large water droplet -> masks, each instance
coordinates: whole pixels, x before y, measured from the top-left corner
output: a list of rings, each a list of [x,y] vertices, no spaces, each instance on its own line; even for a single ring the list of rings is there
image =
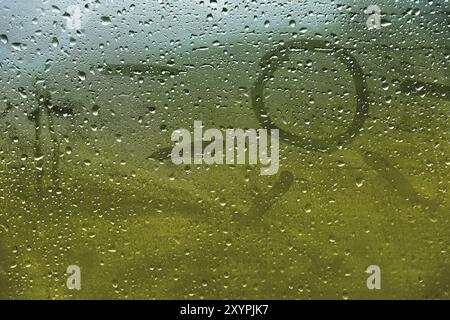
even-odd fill
[[[8,38],[5,34],[1,34],[3,35],[0,35],[0,40],[3,44],[7,44],[8,42]]]
[[[82,71],[79,71],[78,74],[80,80],[83,81],[86,79],[86,73]]]
[[[111,21],[110,17],[106,16],[102,16],[101,19],[103,25],[108,25],[112,22]]]

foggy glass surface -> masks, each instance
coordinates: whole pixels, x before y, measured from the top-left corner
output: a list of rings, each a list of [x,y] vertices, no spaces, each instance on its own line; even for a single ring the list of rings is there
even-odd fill
[[[378,28],[368,29],[366,8],[374,1],[254,1],[216,0],[121,1],[105,0],[77,1],[0,0],[0,298],[33,299],[364,299],[382,298],[449,299],[449,236],[450,96],[449,1],[385,1],[378,3],[382,16]],[[275,176],[261,176],[259,165],[175,165],[170,161],[171,133],[178,128],[192,129],[196,119],[207,128],[278,128],[280,132],[280,169]],[[372,264],[382,269],[382,290],[367,290],[365,269]],[[81,267],[81,290],[68,290],[66,268],[72,264]]]

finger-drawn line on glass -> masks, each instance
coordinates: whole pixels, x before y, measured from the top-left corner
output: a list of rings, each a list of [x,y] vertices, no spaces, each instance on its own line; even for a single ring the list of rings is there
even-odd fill
[[[5,96],[4,101],[6,101],[6,107],[0,114],[0,119],[4,118],[8,113],[12,110],[13,106],[10,101],[9,102]]]
[[[358,135],[364,124],[368,116],[369,107],[368,90],[364,75],[360,66],[349,50],[333,45],[325,41],[319,40],[294,40],[274,49],[263,56],[260,62],[262,69],[261,73],[255,82],[251,91],[251,95],[252,107],[261,125],[268,129],[279,129],[281,141],[285,141],[292,145],[309,150],[326,152],[330,152],[340,147],[349,143]],[[264,93],[265,85],[274,74],[284,61],[289,60],[289,56],[290,50],[297,50],[314,51],[326,53],[338,58],[348,69],[353,78],[356,94],[356,108],[353,119],[345,132],[328,139],[319,139],[311,137],[305,137],[293,134],[279,127],[272,121],[269,111],[265,105],[264,100]]]
[[[65,105],[57,105],[52,103],[50,91],[43,80],[36,79],[33,85],[33,89],[36,101],[38,106],[33,111],[28,114],[28,119],[34,123],[35,134],[34,141],[34,154],[36,170],[36,192],[39,196],[44,190],[44,162],[45,158],[44,149],[44,128],[46,123],[51,143],[51,169],[50,178],[54,190],[58,190],[59,182],[60,150],[60,144],[56,130],[55,131],[54,117],[70,117],[74,115],[73,107],[69,104]]]
[[[361,154],[367,165],[368,165],[387,181],[392,188],[405,200],[414,205],[419,205],[427,211],[433,214],[440,210],[439,205],[436,199],[428,199],[420,195],[400,171],[384,157],[379,153],[362,149]]]
[[[275,183],[271,189],[266,192],[262,192],[256,196],[254,201],[252,205],[247,214],[248,218],[252,219],[261,219],[277,201],[279,201],[282,196],[289,191],[294,181],[294,175],[289,171],[282,171],[280,174],[278,179]]]
[[[186,70],[175,67],[169,66],[164,66],[153,64],[148,65],[144,64],[134,64],[131,63],[127,64],[106,64],[101,72],[102,74],[110,76],[142,75],[167,76],[172,76],[180,74],[186,73]]]
[[[42,118],[43,114],[42,109],[47,108],[50,103],[50,93],[48,90],[37,87],[37,81],[33,84],[33,88],[38,105],[28,116],[29,120],[34,122],[35,133],[34,148],[34,155],[36,170],[36,192],[38,196],[42,194],[43,188],[44,164],[44,155],[42,150],[43,146],[43,123]]]
[[[158,149],[149,156],[148,159],[153,160],[157,160],[163,162],[171,159],[171,155],[173,148],[172,146],[168,146],[170,147],[165,147]],[[190,142],[192,143],[186,143],[183,147],[183,148],[187,148],[190,144],[191,153],[194,153],[194,149],[195,141]],[[202,141],[202,150],[206,148],[209,144],[211,142],[207,141]],[[200,141],[197,142],[200,143]]]
[[[450,86],[444,85],[444,84],[424,82],[422,81],[406,80],[401,83],[400,87],[403,93],[407,93],[415,95],[424,95],[430,97],[442,99],[450,101]]]

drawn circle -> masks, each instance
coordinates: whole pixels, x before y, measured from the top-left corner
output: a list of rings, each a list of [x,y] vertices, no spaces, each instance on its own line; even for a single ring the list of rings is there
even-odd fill
[[[278,129],[280,133],[280,138],[284,141],[301,148],[314,151],[332,151],[351,142],[358,134],[362,128],[367,117],[369,108],[368,94],[368,90],[362,69],[355,58],[347,49],[336,46],[331,46],[328,42],[321,40],[296,40],[287,43],[269,52],[261,59],[260,64],[262,68],[262,72],[255,82],[251,93],[252,107],[261,125],[268,129]],[[264,91],[266,82],[271,78],[284,61],[289,60],[290,50],[309,50],[327,53],[331,53],[336,57],[345,65],[352,76],[356,92],[356,109],[351,123],[344,132],[327,139],[321,139],[297,135],[289,132],[279,127],[273,122],[265,105],[264,100]]]

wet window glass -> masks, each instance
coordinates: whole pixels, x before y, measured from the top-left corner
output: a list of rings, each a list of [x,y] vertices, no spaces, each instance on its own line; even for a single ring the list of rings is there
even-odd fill
[[[83,0],[0,0],[0,299],[256,299],[449,299],[449,268],[450,95],[449,2],[445,0],[422,1],[278,0]]]

